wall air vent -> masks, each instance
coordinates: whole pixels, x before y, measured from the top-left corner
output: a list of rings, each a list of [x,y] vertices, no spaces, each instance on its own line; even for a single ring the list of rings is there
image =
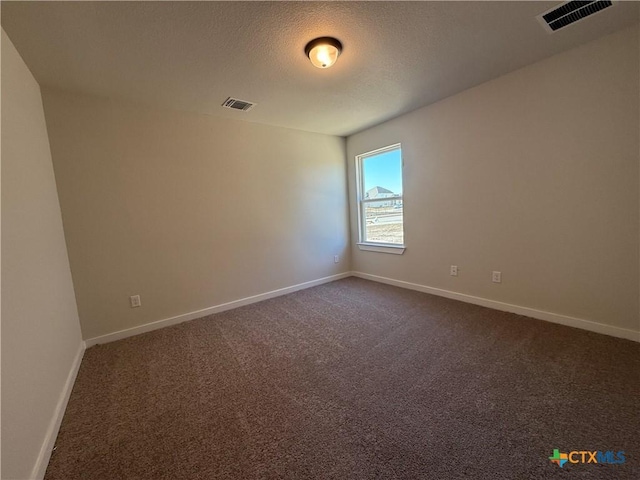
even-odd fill
[[[542,14],[537,17],[547,31],[551,33],[568,26],[615,4],[611,1],[603,1],[597,0],[595,1],[569,1]]]
[[[254,103],[229,97],[225,101],[222,105],[223,107],[243,111],[248,111],[252,109],[257,103]]]

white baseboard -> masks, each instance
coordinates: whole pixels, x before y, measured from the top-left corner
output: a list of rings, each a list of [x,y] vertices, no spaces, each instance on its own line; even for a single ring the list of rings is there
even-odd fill
[[[83,356],[86,347],[85,342],[81,342],[64,385],[63,389],[59,398],[52,418],[46,433],[46,435],[35,464],[30,478],[39,480],[43,479],[50,459],[64,415],[75,381]]]
[[[598,333],[640,342],[640,331],[636,331],[590,321],[578,318],[539,310],[506,303],[446,290],[365,273],[359,272],[352,272],[353,276],[382,283],[453,299],[498,310],[517,314]]]
[[[148,332],[187,321],[262,301],[337,280],[351,276],[352,272],[346,272],[334,275],[267,292],[199,310],[187,313],[173,317],[152,322],[142,325],[85,340],[87,348],[99,344],[107,343]]]
[[[564,315],[506,303],[451,291],[355,271],[342,273],[240,299],[230,302],[187,313],[85,340],[86,348],[99,344],[108,343],[180,323],[280,296],[304,289],[352,276],[436,295],[486,307],[573,327],[608,335],[640,342],[640,331],[631,330]]]

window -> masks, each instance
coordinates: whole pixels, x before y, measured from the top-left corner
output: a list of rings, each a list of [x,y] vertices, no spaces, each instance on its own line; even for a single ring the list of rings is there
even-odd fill
[[[370,250],[388,253],[404,253],[403,208],[402,159],[400,143],[391,146],[356,156],[359,233],[359,246],[361,250]]]

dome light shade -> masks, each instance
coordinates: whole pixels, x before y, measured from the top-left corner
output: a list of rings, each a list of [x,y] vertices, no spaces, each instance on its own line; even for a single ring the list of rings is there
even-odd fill
[[[330,37],[321,37],[313,40],[308,43],[305,48],[305,52],[313,65],[319,68],[327,68],[333,65],[336,61],[342,50],[342,44],[337,39]]]

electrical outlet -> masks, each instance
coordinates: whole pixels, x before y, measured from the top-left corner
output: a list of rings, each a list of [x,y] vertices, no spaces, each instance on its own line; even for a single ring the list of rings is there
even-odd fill
[[[339,257],[340,256],[336,255],[334,257],[334,263],[337,263],[335,264],[339,263]]]
[[[492,274],[492,282],[497,283],[501,283],[501,272],[499,271],[493,271]]]
[[[451,265],[450,270],[450,275],[453,276],[458,276],[458,266],[454,265]]]
[[[141,302],[140,295],[135,295],[130,297],[130,300],[131,308],[141,307]]]

